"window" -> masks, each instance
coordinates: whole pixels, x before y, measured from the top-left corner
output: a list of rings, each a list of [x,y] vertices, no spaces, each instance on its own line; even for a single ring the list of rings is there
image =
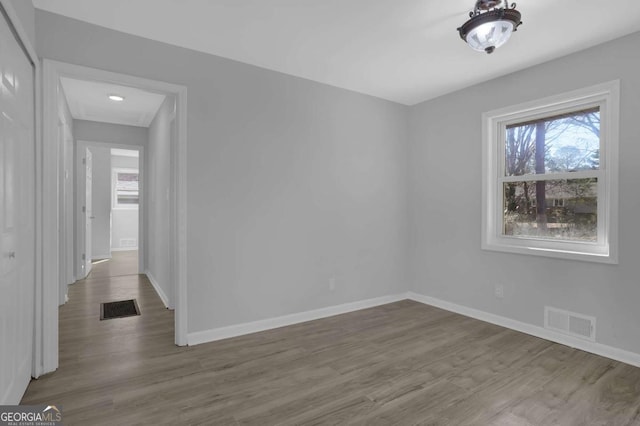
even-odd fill
[[[612,263],[617,263],[617,165],[619,82],[615,81],[554,97],[483,114],[483,214],[482,249]]]
[[[113,209],[137,209],[139,204],[139,174],[138,170],[132,169],[113,169]]]

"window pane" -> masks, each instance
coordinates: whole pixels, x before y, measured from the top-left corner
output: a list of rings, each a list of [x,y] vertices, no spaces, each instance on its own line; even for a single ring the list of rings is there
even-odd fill
[[[600,115],[599,108],[592,109],[510,125],[506,127],[505,150],[505,176],[519,176],[529,174],[555,173],[588,170],[595,170],[599,168],[600,128]]]
[[[117,204],[137,205],[139,202],[139,173],[122,172],[118,172],[116,180],[116,192]]]
[[[117,195],[117,200],[118,204],[138,204],[138,192],[132,193],[133,192],[120,191]]]
[[[557,240],[597,242],[597,179],[593,178],[583,179],[538,181],[514,182],[503,184],[504,197],[503,234],[507,236],[532,237]]]
[[[138,189],[138,173],[131,173],[117,172],[117,189],[129,189],[133,188]]]

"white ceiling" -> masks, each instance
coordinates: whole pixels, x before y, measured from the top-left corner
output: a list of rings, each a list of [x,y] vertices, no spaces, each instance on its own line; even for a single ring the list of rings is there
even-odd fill
[[[72,116],[77,119],[145,127],[149,126],[165,98],[164,95],[148,92],[135,88],[98,82],[79,80],[62,77],[61,82]],[[115,102],[107,98],[111,94],[116,94],[125,97],[123,102]]]
[[[640,0],[523,0],[517,3],[524,23],[508,43],[491,55],[474,52],[459,38],[456,30],[466,19],[476,0],[150,0],[33,0],[35,7],[124,32],[225,57],[390,100],[411,105],[483,81],[521,69],[640,30]]]

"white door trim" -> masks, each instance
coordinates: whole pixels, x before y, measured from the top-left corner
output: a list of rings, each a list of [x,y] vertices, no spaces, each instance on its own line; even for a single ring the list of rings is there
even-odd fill
[[[43,275],[42,271],[43,251],[43,229],[42,225],[43,211],[43,178],[42,167],[43,163],[42,126],[42,92],[41,79],[42,71],[38,56],[10,0],[0,0],[0,5],[2,6],[34,66],[35,110],[35,203],[35,263],[36,267],[35,276],[35,311],[35,324],[33,337],[34,345],[34,352],[32,370],[32,376],[37,378],[43,373],[41,352],[43,345],[42,325],[43,321],[42,312],[43,304],[42,283]],[[57,297],[54,298],[57,304]]]
[[[175,152],[175,161],[176,167],[175,178],[177,183],[170,199],[176,205],[176,215],[172,219],[175,231],[170,234],[171,255],[175,261],[176,268],[174,272],[175,294],[175,343],[182,346],[187,344],[187,279],[186,224],[187,215],[186,206],[187,195],[186,190],[187,108],[187,88],[184,86],[45,59],[43,59],[43,99],[44,103],[43,132],[43,178],[45,187],[43,197],[43,239],[42,246],[48,255],[43,258],[43,281],[41,285],[43,299],[42,314],[42,321],[37,323],[44,338],[41,354],[44,373],[54,371],[58,365],[58,317],[57,294],[58,290],[57,275],[57,256],[51,256],[51,247],[57,247],[57,221],[56,206],[58,201],[55,153],[51,152],[54,145],[52,138],[57,137],[56,88],[61,77],[104,82],[135,87],[145,90],[174,96],[176,100],[177,144]]]

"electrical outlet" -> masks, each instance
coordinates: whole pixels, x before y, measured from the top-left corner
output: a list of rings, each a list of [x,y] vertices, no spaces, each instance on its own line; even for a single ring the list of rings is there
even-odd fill
[[[336,283],[336,279],[335,277],[331,277],[329,280],[329,290],[334,292]]]
[[[504,298],[504,286],[501,284],[498,284],[494,285],[494,293],[495,297],[500,299]]]

